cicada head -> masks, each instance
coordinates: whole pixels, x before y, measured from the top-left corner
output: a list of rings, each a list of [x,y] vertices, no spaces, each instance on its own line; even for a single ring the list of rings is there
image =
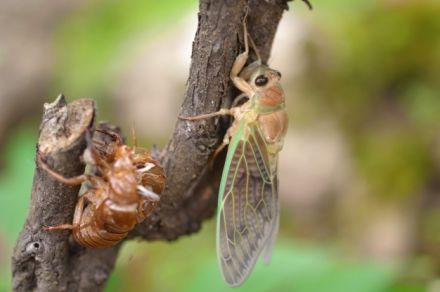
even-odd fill
[[[261,61],[255,61],[244,68],[240,74],[240,77],[244,79],[251,85],[255,92],[264,92],[268,89],[274,86],[278,86],[281,78],[281,73],[278,71],[270,68],[266,65],[262,64]]]
[[[250,98],[252,106],[262,112],[273,111],[284,108],[284,93],[280,83],[281,75],[279,71],[272,69],[266,65],[262,64],[259,60],[252,63],[242,70],[239,76],[247,81],[247,82],[252,88],[255,94]]]

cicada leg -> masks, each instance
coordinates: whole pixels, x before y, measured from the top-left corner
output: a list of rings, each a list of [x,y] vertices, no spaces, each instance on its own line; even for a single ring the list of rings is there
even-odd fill
[[[207,119],[212,117],[228,115],[234,115],[235,111],[235,109],[233,108],[229,109],[223,108],[216,112],[189,117],[185,117],[181,116],[178,117],[179,119],[192,121],[197,120]]]
[[[50,175],[56,179],[57,180],[68,185],[78,185],[82,183],[88,179],[88,176],[83,174],[75,177],[67,178],[51,169],[42,159],[40,154],[37,154],[37,162],[39,166],[40,167]]]
[[[251,86],[242,78],[238,76],[245,66],[249,56],[249,35],[247,29],[246,19],[247,15],[244,16],[243,23],[244,39],[245,51],[238,55],[235,60],[230,73],[230,77],[232,81],[237,88],[248,96],[252,96],[254,92]],[[256,53],[258,60],[258,62],[261,62],[260,56],[251,38],[251,44],[253,48]]]
[[[213,155],[213,161],[221,151],[228,145],[229,145],[230,140],[234,133],[235,129],[234,125],[232,125],[227,131],[223,139],[222,143],[215,151]]]
[[[86,193],[79,198],[75,208],[73,221],[72,224],[63,224],[52,226],[47,226],[43,227],[44,232],[45,231],[66,230],[72,230],[78,228],[80,224],[84,210],[84,206],[86,198]]]
[[[209,166],[212,170],[214,167],[214,161],[215,161],[217,157],[225,147],[229,145],[229,138],[228,134],[226,134],[223,141],[222,140],[222,144],[219,145],[214,152],[209,162]]]
[[[192,121],[205,119],[213,117],[226,115],[230,115],[234,116],[234,115],[239,108],[240,107],[232,107],[234,108],[226,109],[220,109],[219,111],[212,113],[206,114],[190,117],[185,117],[179,116],[179,119]],[[215,160],[215,158],[229,143],[230,138],[231,134],[229,129],[225,136],[221,145],[214,151],[213,157]]]
[[[247,61],[249,56],[249,52],[248,35],[246,19],[247,19],[247,15],[248,11],[247,10],[242,23],[243,24],[244,38],[245,51],[238,55],[235,60],[230,73],[230,77],[234,82],[234,78],[238,76],[238,75],[244,67]]]
[[[243,94],[238,95],[234,100],[232,104],[231,108],[238,107],[241,102],[246,99],[250,99],[249,98],[245,93],[241,93]]]
[[[213,157],[213,161],[217,156],[229,143],[229,138],[227,142],[225,142],[225,139],[222,143],[214,152]]]
[[[44,231],[48,231],[65,230],[72,230],[77,227],[73,224],[59,224],[61,225],[51,226],[44,226],[43,229]]]

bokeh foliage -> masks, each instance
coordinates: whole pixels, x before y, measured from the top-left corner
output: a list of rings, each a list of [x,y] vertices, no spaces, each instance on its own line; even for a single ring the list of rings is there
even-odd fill
[[[197,4],[195,0],[149,1],[136,0],[126,1],[109,0],[111,1],[94,1],[79,10],[68,18],[58,32],[57,39],[59,64],[58,69],[58,87],[69,89],[68,96],[100,96],[106,92],[124,58],[121,52],[127,47],[127,43],[141,39],[150,38],[162,33],[166,28],[170,27],[176,17],[181,17],[192,8],[195,8]]]

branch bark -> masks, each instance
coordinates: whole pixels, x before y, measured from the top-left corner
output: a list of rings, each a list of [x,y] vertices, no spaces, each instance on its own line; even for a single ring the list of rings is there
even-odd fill
[[[35,171],[29,214],[15,248],[12,261],[13,287],[14,291],[94,291],[104,286],[107,276],[112,269],[116,258],[118,247],[112,249],[100,250],[85,249],[69,241],[70,232],[44,232],[41,227],[58,223],[71,222],[80,186],[68,186],[59,182],[45,172],[37,167]],[[76,176],[84,172],[84,166],[79,159],[85,148],[85,133],[92,125],[95,111],[93,100],[81,99],[67,104],[64,97],[60,96],[54,103],[45,105],[37,151],[43,155],[51,168],[68,177]]]
[[[119,246],[108,249],[86,249],[69,240],[69,232],[42,232],[41,226],[57,223],[71,222],[79,188],[64,185],[37,168],[35,172],[29,214],[14,251],[13,260],[13,287],[15,291],[97,291],[102,290],[115,262]],[[287,0],[200,0],[199,23],[193,46],[192,59],[188,84],[180,112],[183,117],[216,111],[221,107],[228,107],[237,93],[229,79],[229,74],[235,58],[243,49],[242,19],[248,9],[248,29],[260,51],[263,61],[268,60],[273,39],[283,12],[287,7]],[[213,168],[207,167],[212,153],[221,142],[227,126],[227,121],[211,119],[197,122],[177,121],[172,137],[164,151],[161,160],[167,175],[167,186],[154,213],[131,233],[129,237],[141,237],[147,240],[174,240],[180,236],[198,231],[203,220],[213,215],[216,205],[216,198],[224,157],[218,158]],[[94,113],[93,101],[83,99],[67,104],[62,96],[54,103],[46,107],[40,131],[38,150],[44,153],[51,168],[68,177],[82,173],[84,168],[79,159],[85,147],[84,133],[92,124]]]

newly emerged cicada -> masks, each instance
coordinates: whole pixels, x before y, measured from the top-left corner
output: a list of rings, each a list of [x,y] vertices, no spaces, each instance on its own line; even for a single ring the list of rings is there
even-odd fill
[[[215,155],[227,145],[229,145],[220,186],[218,200],[217,223],[217,253],[222,274],[226,282],[232,286],[239,286],[248,277],[256,262],[257,258],[261,255],[265,263],[269,262],[279,223],[278,179],[277,175],[278,163],[278,154],[283,146],[283,141],[287,130],[288,118],[285,108],[284,92],[280,84],[281,73],[263,64],[254,43],[247,32],[246,24],[244,19],[243,24],[244,30],[245,51],[236,58],[231,71],[230,77],[234,84],[242,93],[234,103],[238,105],[238,100],[248,99],[242,105],[233,107],[229,109],[222,109],[217,112],[191,117],[181,117],[181,119],[193,121],[223,115],[231,115],[235,118],[224,138],[222,145],[216,150]],[[257,56],[258,60],[245,67],[249,53],[249,40]]]

